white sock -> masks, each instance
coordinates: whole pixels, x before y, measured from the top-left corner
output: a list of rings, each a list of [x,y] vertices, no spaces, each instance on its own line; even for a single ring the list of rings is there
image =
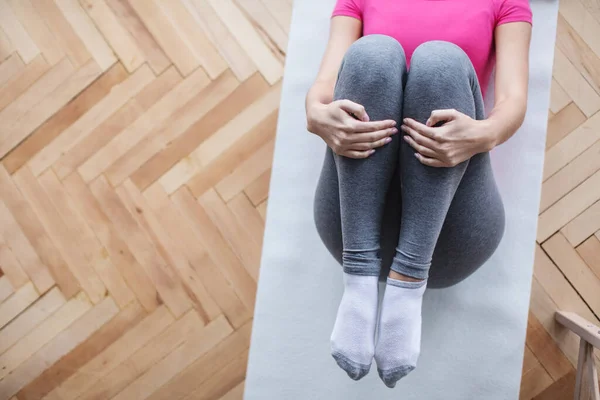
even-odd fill
[[[374,352],[374,338],[377,320],[378,300],[378,276],[371,276],[353,275],[344,273],[344,293],[339,308],[331,338],[331,347],[332,355],[340,367],[345,370],[352,379],[359,380],[369,372]]]
[[[387,387],[393,388],[398,380],[404,377],[416,367],[420,352],[421,330],[421,313],[423,296],[426,286],[426,280],[419,282],[407,282],[388,278],[382,305],[375,356],[380,377]]]

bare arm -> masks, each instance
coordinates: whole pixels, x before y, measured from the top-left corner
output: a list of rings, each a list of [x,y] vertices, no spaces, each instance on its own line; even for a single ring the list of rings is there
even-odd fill
[[[331,23],[329,40],[326,49],[320,68],[315,81],[308,93],[306,99],[306,106],[307,112],[311,107],[323,104],[328,104],[332,101],[334,88],[338,71],[345,53],[351,45],[353,43],[360,38],[362,31],[362,22],[354,18],[342,16],[332,18]]]
[[[330,35],[327,47],[316,80],[306,95],[306,104],[307,130],[321,137],[336,154],[354,158],[365,158],[372,154],[375,148],[382,146],[387,143],[386,139],[397,132],[395,126],[396,122],[392,120],[378,121],[370,121],[363,106],[346,99],[333,101],[333,95],[338,72],[344,56],[347,51],[354,42],[359,39],[362,33],[362,22],[354,18],[343,16],[334,16],[331,21]]]
[[[529,72],[529,50],[531,35],[531,24],[524,22],[516,22],[501,25],[497,27],[495,32],[496,50],[495,103],[494,108],[484,122],[488,128],[483,131],[488,132],[489,149],[505,142],[516,132],[523,122],[526,113],[527,103]]]

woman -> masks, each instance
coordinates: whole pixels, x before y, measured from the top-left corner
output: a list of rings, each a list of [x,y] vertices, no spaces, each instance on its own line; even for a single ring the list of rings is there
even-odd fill
[[[317,77],[306,98],[307,128],[325,141],[328,147],[315,199],[315,219],[321,239],[343,266],[345,287],[331,338],[332,355],[340,366],[356,381],[367,374],[374,356],[381,379],[389,388],[415,368],[420,351],[422,297],[426,287],[441,288],[459,283],[481,266],[494,252],[504,232],[504,211],[491,168],[489,151],[510,138],[523,122],[527,98],[529,45],[531,33],[531,10],[526,0],[338,0],[332,15],[328,46]],[[495,64],[495,106],[486,118],[482,100]],[[389,273],[378,322],[378,276]]]

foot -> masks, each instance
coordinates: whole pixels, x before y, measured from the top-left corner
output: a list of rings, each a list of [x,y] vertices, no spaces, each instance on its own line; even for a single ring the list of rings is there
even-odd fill
[[[420,352],[422,299],[426,286],[426,280],[415,282],[409,282],[388,278],[385,294],[383,299],[379,327],[379,333],[374,357],[377,363],[379,376],[387,387],[393,388],[399,380],[415,369]]]
[[[378,294],[378,276],[363,276],[344,273],[344,293],[339,308],[331,338],[331,354],[341,368],[354,380],[359,380],[369,372],[374,352],[374,337],[377,320]]]

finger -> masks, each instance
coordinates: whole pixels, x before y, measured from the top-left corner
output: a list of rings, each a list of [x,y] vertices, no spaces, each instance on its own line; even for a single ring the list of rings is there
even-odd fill
[[[414,153],[416,158],[423,164],[428,166],[435,167],[443,167],[445,166],[441,161],[437,159],[424,156],[419,153]]]
[[[438,128],[429,127],[426,125],[416,121],[410,118],[405,118],[403,121],[405,125],[413,129],[422,135],[427,137],[433,140],[435,140],[437,136],[435,129]]]
[[[356,133],[348,136],[349,143],[358,143],[375,142],[390,136],[395,135],[398,131],[397,127],[390,128],[381,130],[373,132],[361,133]]]
[[[368,122],[369,118],[364,107],[364,106],[356,103],[349,100],[340,100],[339,102],[340,108],[346,112],[346,113],[351,114],[359,120],[362,121]]]
[[[415,130],[405,125],[400,128],[411,137],[417,143],[421,145],[429,148],[437,152],[438,143],[435,141],[421,134]]]
[[[357,159],[363,159],[368,157],[373,154],[376,150],[361,151],[355,150],[346,150],[342,155],[346,157]]]
[[[353,143],[349,145],[349,149],[354,150],[358,150],[362,151],[374,149],[382,146],[391,142],[393,138],[389,137],[386,137],[379,140],[372,142],[367,142]]]
[[[423,155],[431,158],[435,158],[438,154],[436,152],[415,142],[413,138],[410,136],[406,135],[402,137],[407,143],[419,153]]]
[[[366,122],[358,121],[354,120],[349,123],[352,133],[361,133],[374,132],[395,127],[397,122],[393,120],[386,120]]]
[[[426,123],[426,126],[433,127],[441,123],[444,123],[456,119],[457,111],[453,109],[445,109],[441,110],[433,110],[429,118]]]

